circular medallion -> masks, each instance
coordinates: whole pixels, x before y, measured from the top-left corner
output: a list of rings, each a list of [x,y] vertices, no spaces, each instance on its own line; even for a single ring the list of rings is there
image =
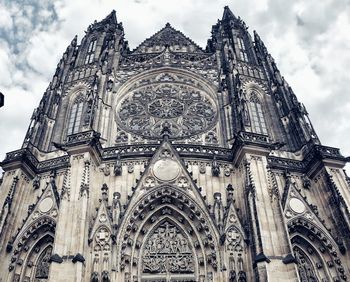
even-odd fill
[[[52,198],[48,197],[44,199],[43,199],[39,205],[39,209],[42,213],[46,213],[46,212],[50,211],[53,206],[53,202]]]
[[[151,83],[147,85],[140,87],[126,94],[120,101],[116,109],[116,120],[119,126],[125,131],[148,138],[161,138],[163,128],[167,127],[170,133],[169,137],[174,139],[185,138],[210,130],[217,123],[217,111],[215,103],[205,91],[196,87],[182,83]]]
[[[169,181],[173,180],[178,176],[180,172],[180,168],[179,164],[175,161],[170,159],[161,159],[156,162],[153,167],[153,171],[155,176],[160,180],[165,181]]]
[[[294,211],[296,213],[301,214],[305,212],[306,208],[304,204],[300,199],[296,198],[291,198],[289,202],[289,205],[293,212]]]

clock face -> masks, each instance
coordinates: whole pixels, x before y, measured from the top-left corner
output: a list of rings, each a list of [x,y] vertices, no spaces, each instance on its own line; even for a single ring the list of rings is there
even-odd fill
[[[170,138],[176,139],[185,138],[208,130],[216,124],[217,118],[217,110],[215,104],[206,92],[193,86],[187,85],[183,83],[152,83],[135,89],[126,94],[117,105],[116,114],[117,123],[125,131],[142,136],[147,138],[156,139],[161,137],[161,133],[165,125],[170,131]]]

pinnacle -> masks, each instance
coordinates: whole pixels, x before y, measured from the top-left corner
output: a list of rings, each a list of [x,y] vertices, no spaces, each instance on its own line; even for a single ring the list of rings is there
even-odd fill
[[[116,23],[117,21],[116,15],[116,11],[113,9],[110,14],[107,15],[101,22],[107,21],[111,21]]]
[[[236,19],[236,17],[233,13],[229,7],[230,6],[225,6],[224,9],[223,18],[222,18],[223,20]]]

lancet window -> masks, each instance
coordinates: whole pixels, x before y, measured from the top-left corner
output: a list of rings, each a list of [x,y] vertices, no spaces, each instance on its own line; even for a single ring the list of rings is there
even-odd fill
[[[267,129],[266,124],[263,113],[262,108],[261,102],[258,97],[257,93],[253,91],[250,96],[249,102],[249,106],[251,115],[251,123],[252,131],[259,134],[263,134],[267,135]]]
[[[85,64],[89,64],[93,62],[94,57],[96,48],[96,39],[94,39],[90,41],[89,45],[85,59]]]
[[[237,41],[239,50],[239,55],[241,60],[247,62],[248,62],[248,57],[246,47],[244,41],[241,37],[237,37]]]
[[[68,128],[67,135],[70,135],[79,132],[82,118],[82,114],[84,105],[84,99],[82,95],[82,93],[74,102],[72,106],[69,118]]]

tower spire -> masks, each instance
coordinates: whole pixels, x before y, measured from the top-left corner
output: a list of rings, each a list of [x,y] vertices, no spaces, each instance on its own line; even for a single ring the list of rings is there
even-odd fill
[[[229,7],[230,6],[225,6],[224,9],[224,11],[222,19],[223,21],[228,20],[236,20],[237,18],[233,13]]]

